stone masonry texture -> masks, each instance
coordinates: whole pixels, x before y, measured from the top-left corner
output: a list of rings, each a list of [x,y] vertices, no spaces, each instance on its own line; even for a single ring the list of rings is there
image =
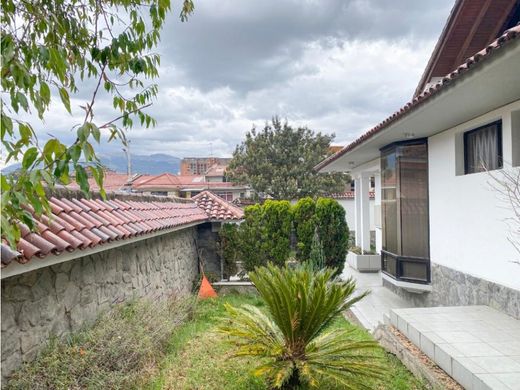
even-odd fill
[[[32,360],[52,336],[62,337],[91,323],[103,312],[115,304],[131,299],[145,297],[159,299],[173,294],[182,295],[190,293],[198,273],[197,251],[195,242],[196,228],[187,228],[73,260],[5,279],[1,286],[1,361],[2,383],[6,382],[9,374],[23,362]]]
[[[455,306],[478,305],[486,305],[496,309],[517,319],[520,319],[520,291],[516,290],[482,279],[467,274],[435,263],[431,263],[431,270],[432,290],[430,293],[420,294],[411,293],[399,288],[384,280],[383,285],[392,291],[410,301],[415,305],[428,307],[435,306]]]

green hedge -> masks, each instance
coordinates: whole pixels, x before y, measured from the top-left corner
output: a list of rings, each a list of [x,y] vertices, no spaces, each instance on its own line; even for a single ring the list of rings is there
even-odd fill
[[[316,203],[310,196],[299,200],[293,207],[293,215],[294,227],[297,240],[296,249],[296,256],[299,261],[308,261],[310,258],[312,243],[316,228],[316,220],[315,215],[316,207]]]
[[[340,274],[345,261],[349,233],[345,218],[344,208],[334,199],[321,198],[315,201],[311,198],[302,198],[292,207],[288,201],[280,201],[268,200],[262,205],[258,204],[246,207],[244,221],[239,225],[232,228],[225,224],[220,233],[221,253],[227,263],[236,260],[242,260],[246,271],[251,271],[260,266],[265,266],[269,261],[282,267],[289,258],[292,249],[296,249],[296,258],[301,262],[310,261],[312,249],[322,252],[324,266],[336,268]],[[296,248],[291,248],[291,235],[293,231],[297,239]]]
[[[337,268],[337,274],[341,273],[343,269],[348,249],[348,245],[349,231],[345,216],[345,210],[336,200],[327,198],[319,198],[316,203],[316,212],[315,216],[317,221],[317,231],[322,243],[326,267]]]

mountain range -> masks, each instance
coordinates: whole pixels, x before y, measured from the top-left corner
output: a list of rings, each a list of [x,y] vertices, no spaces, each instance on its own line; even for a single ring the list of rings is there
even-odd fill
[[[145,155],[131,155],[132,167],[132,173],[149,174],[159,174],[167,172],[167,173],[178,174],[180,170],[180,158],[166,154],[157,153],[159,154]],[[118,172],[125,173],[127,170],[127,161],[124,153],[111,155],[98,153],[98,156],[101,162],[109,169]],[[19,162],[8,166],[1,170],[5,173],[14,172],[22,166]]]

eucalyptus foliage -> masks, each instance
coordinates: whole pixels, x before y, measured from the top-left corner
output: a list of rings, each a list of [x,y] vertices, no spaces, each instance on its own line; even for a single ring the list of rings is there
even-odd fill
[[[69,183],[72,175],[86,195],[89,189],[88,174],[92,175],[99,186],[103,186],[103,170],[95,154],[94,145],[99,144],[104,136],[110,141],[116,139],[126,142],[125,131],[137,120],[140,126],[151,127],[156,121],[143,110],[153,102],[159,88],[149,80],[158,77],[159,55],[153,51],[160,39],[160,32],[171,6],[169,0],[39,0],[29,1],[1,0],[2,18],[1,41],[1,141],[6,164],[12,161],[21,162],[21,170],[15,175],[1,176],[2,197],[1,202],[1,226],[3,235],[13,244],[21,236],[15,221],[22,221],[30,227],[34,226],[31,213],[41,214],[50,211],[44,188]],[[52,135],[52,123],[44,123],[50,139],[40,143],[35,130],[35,123],[44,121],[49,110],[62,106],[71,114],[71,97],[78,93],[89,96],[82,107],[85,116],[77,123],[70,123],[76,139],[68,145]],[[103,94],[113,101],[113,118],[102,123],[95,118],[98,106],[95,102]],[[193,0],[183,0],[180,17],[183,22],[194,9]],[[92,85],[90,91],[84,85]]]
[[[324,378],[342,385],[345,389],[371,389],[366,379],[382,379],[384,372],[377,352],[378,344],[374,341],[356,341],[352,336],[351,331],[330,328],[331,323],[345,310],[366,296],[368,292],[352,297],[357,285],[353,280],[339,281],[333,277],[334,271],[328,268],[315,273],[311,267],[300,267],[295,270],[268,265],[257,269],[249,275],[268,308],[267,314],[255,306],[245,305],[239,308],[226,305],[230,317],[219,329],[234,347],[233,356],[251,356],[259,358],[259,364],[255,371],[255,375],[263,375],[268,379],[272,387],[282,389],[292,389],[308,387],[319,388]]]
[[[317,196],[344,191],[349,176],[339,173],[318,174],[313,168],[331,153],[329,148],[334,136],[315,132],[305,127],[294,128],[286,122],[282,123],[280,119],[275,117],[260,130],[254,128],[246,134],[246,138],[235,150],[227,171],[228,177],[234,181],[249,184],[257,192],[276,199],[292,200],[307,196]]]

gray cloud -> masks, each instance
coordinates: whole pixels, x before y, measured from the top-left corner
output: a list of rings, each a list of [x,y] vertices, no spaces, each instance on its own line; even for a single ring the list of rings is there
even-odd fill
[[[144,130],[137,125],[128,132],[135,154],[167,153],[178,156],[207,155],[211,147],[215,155],[229,156],[252,125],[261,126],[275,114],[297,125],[306,125],[313,129],[336,134],[336,142],[343,145],[382,120],[410,98],[448,15],[454,0],[305,0],[244,0],[196,1],[196,10],[187,23],[182,23],[177,19],[179,0],[166,24],[158,50],[162,56],[158,99],[149,111],[158,121],[158,127]],[[48,132],[68,140],[74,140],[75,133],[69,129],[82,119],[83,113],[79,107],[88,97],[94,83],[86,82],[85,87],[73,101],[73,116],[68,115],[57,103],[44,122],[35,126],[43,140]],[[102,94],[96,104],[96,120],[103,122],[117,116],[108,97]],[[118,143],[102,144],[99,150],[104,153],[118,153],[122,147]]]

